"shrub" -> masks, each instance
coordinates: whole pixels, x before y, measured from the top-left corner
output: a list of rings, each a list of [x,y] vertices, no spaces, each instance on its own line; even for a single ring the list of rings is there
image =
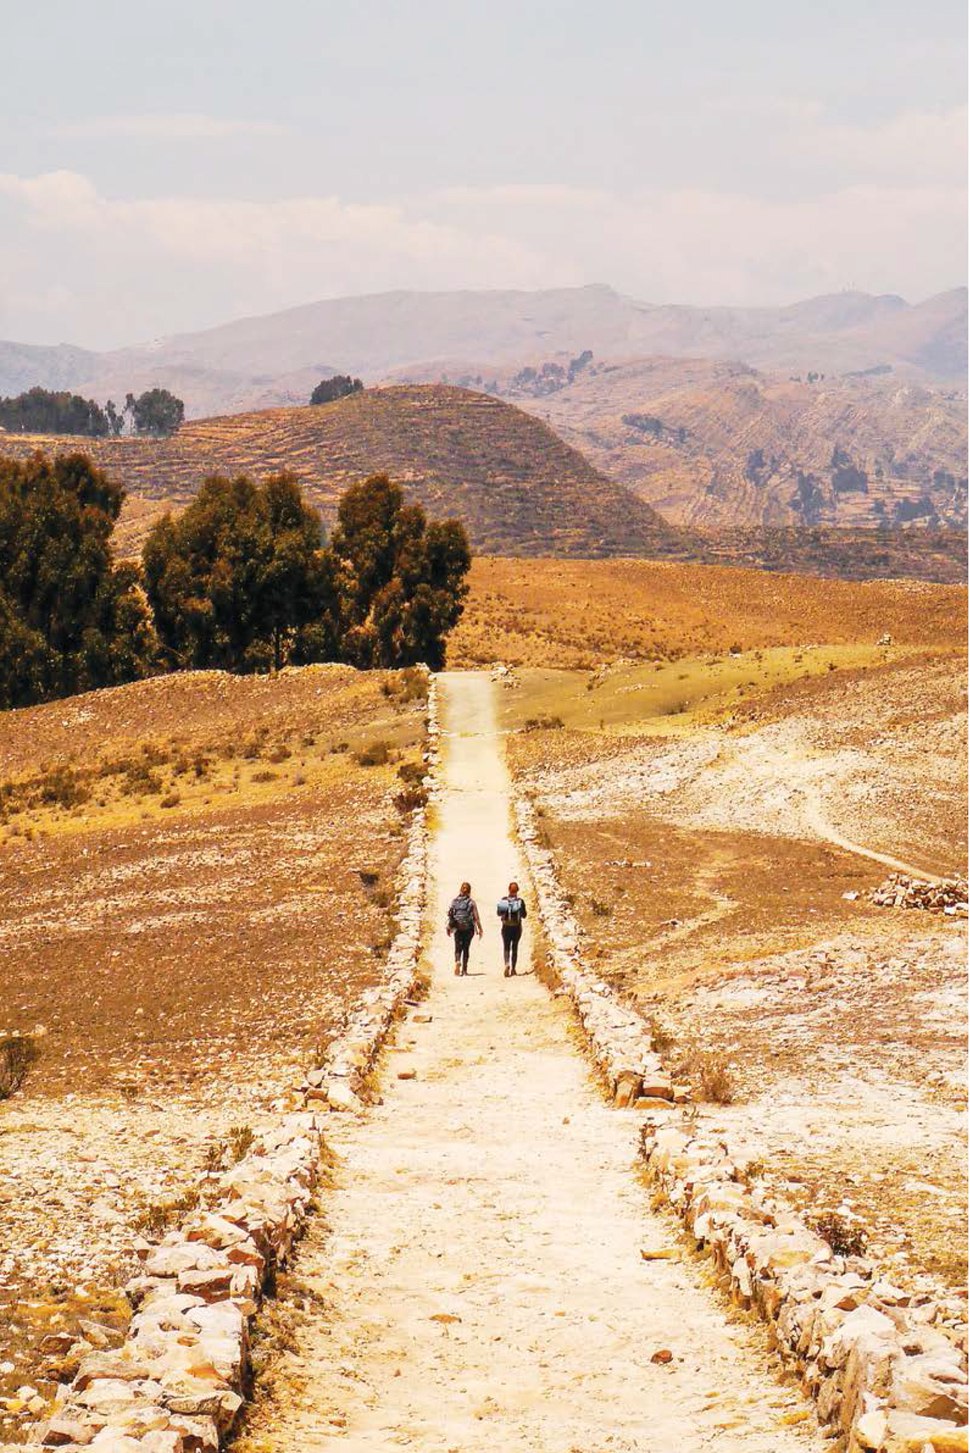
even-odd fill
[[[41,780],[39,787],[39,794],[41,802],[67,808],[73,807],[89,799],[91,795],[90,788],[80,780],[76,772],[66,766],[59,766],[48,773]]]
[[[255,1136],[251,1127],[247,1125],[231,1127],[228,1136],[228,1147],[232,1162],[236,1163],[242,1160],[254,1143]]]
[[[278,780],[278,774],[268,769],[263,769],[253,773],[250,780],[254,783],[265,783]]]
[[[16,1034],[3,1035],[0,1039],[0,1101],[7,1099],[21,1087],[29,1071],[40,1057],[40,1049],[36,1038],[30,1035]]]
[[[566,726],[564,721],[559,715],[539,715],[527,719],[524,724],[524,730],[528,731],[562,729]]]
[[[160,807],[166,809],[171,809],[177,807],[181,800],[179,792],[173,790],[161,799],[160,803]]]
[[[693,1067],[693,1076],[701,1097],[704,1101],[720,1104],[730,1104],[734,1100],[736,1085],[726,1058],[714,1051],[700,1051],[695,1055]]]
[[[605,918],[612,916],[612,908],[607,904],[599,900],[595,896],[590,898],[590,908],[594,916]]]
[[[420,787],[409,787],[394,796],[393,802],[396,808],[403,816],[427,805],[428,799],[428,794],[425,788]]]
[[[290,749],[285,743],[279,743],[268,755],[268,760],[273,763],[280,764],[288,759],[293,755]]]
[[[401,781],[407,785],[412,786],[420,784],[426,775],[426,766],[421,762],[402,762],[397,770],[397,774]]]
[[[391,748],[389,743],[383,740],[378,740],[367,745],[354,755],[358,765],[364,767],[378,766],[387,764],[391,757]]]
[[[650,1021],[650,1033],[653,1046],[657,1053],[663,1054],[671,1049],[675,1041],[675,1036],[671,1027],[665,1021],[653,1016]]]
[[[864,1231],[860,1228],[854,1226],[842,1215],[837,1212],[823,1212],[808,1222],[812,1229],[824,1240],[828,1243],[836,1255],[845,1256],[855,1255],[860,1256],[865,1254],[867,1241]]]

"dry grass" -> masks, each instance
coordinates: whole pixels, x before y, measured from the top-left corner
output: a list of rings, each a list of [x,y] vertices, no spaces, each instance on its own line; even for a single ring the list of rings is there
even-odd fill
[[[0,1175],[12,1193],[0,1196],[0,1360],[14,1361],[14,1371],[0,1375],[0,1399],[27,1382],[51,1390],[24,1300],[47,1287],[72,1287],[95,1301],[132,1272],[130,1245],[135,1227],[156,1236],[183,1214],[205,1172],[246,1152],[254,1118],[287,1095],[314,1047],[324,1044],[352,1000],[374,979],[392,922],[395,876],[405,843],[405,825],[394,800],[403,785],[389,757],[413,761],[425,744],[424,702],[410,678],[313,666],[271,678],[240,678],[214,673],[167,677],[0,716],[0,991],[7,1029],[47,1028],[43,1056],[0,1118]],[[19,1411],[5,1420],[0,1402],[0,1441],[21,1426]],[[381,744],[377,765],[357,765],[374,742]]]
[[[449,642],[449,662],[458,665],[497,661],[546,668],[589,669],[621,657],[661,662],[687,655],[726,655],[735,644],[748,650],[816,644],[873,646],[888,631],[898,645],[959,647],[965,644],[966,588],[881,580],[863,584],[716,566],[627,560],[581,562],[547,559],[528,561],[480,558],[473,562],[466,613]]]
[[[566,730],[513,733],[507,751],[516,784],[537,798],[541,830],[559,865],[563,886],[586,933],[586,951],[599,973],[639,999],[667,1063],[707,1106],[702,1114],[796,1207],[821,1218],[860,1216],[872,1253],[895,1281],[925,1269],[950,1286],[966,1281],[966,1173],[959,1121],[965,1102],[965,971],[963,926],[912,914],[882,915],[865,900],[883,868],[818,840],[806,820],[799,774],[804,768],[833,824],[848,836],[949,869],[966,861],[965,657],[939,649],[861,664],[827,666],[828,651],[743,652],[744,691],[724,693],[721,664],[690,657],[675,664],[693,698],[692,710],[671,723],[648,688],[653,669],[626,667],[602,677],[591,694],[584,673],[522,672],[519,687],[501,689],[503,715],[514,728],[541,707],[565,717]],[[756,763],[763,748],[766,774],[762,784],[734,760]],[[950,627],[932,619],[926,633],[942,639]],[[588,704],[602,695],[604,727]],[[724,626],[745,645],[745,624]]]

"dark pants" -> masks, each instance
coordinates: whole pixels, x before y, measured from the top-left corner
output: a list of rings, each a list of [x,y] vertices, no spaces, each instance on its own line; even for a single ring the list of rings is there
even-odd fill
[[[460,964],[463,971],[467,971],[468,966],[470,946],[474,935],[474,927],[466,929],[455,928],[453,932],[455,959],[456,966]]]
[[[504,960],[506,965],[514,969],[517,965],[518,947],[522,932],[522,925],[502,925],[501,931],[503,944]]]

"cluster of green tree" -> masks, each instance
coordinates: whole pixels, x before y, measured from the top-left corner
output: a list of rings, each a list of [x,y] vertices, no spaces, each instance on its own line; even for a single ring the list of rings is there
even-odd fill
[[[629,413],[623,415],[621,420],[623,424],[641,434],[649,434],[655,439],[659,439],[665,436],[669,438],[675,438],[678,443],[682,444],[686,442],[688,430],[683,426],[673,427],[665,424],[661,418],[645,413]]]
[[[553,361],[544,362],[538,368],[527,366],[518,371],[510,380],[509,391],[512,396],[524,394],[539,397],[559,391],[575,381],[579,374],[593,362],[592,350],[586,349],[570,360],[566,367]]]
[[[436,670],[444,664],[445,637],[461,615],[471,554],[463,526],[454,520],[428,522],[421,506],[405,504],[401,488],[380,474],[348,489],[339,503],[336,529],[327,547],[318,515],[305,504],[294,475],[280,474],[259,485],[246,477],[207,479],[193,504],[179,518],[165,517],[152,529],[143,554],[145,587],[168,664],[245,671],[320,660],[340,660],[362,668],[404,666],[424,662]]]
[[[143,677],[153,668],[157,646],[143,592],[138,588],[138,567],[114,563],[109,540],[123,500],[123,491],[81,454],[62,455],[53,461],[39,454],[25,461],[0,460],[0,707],[18,706]]]
[[[855,465],[847,451],[837,444],[833,449],[830,461],[830,471],[833,490],[837,493],[848,493],[853,492],[868,493],[868,477],[864,470]]]
[[[108,400],[104,407],[77,394],[34,387],[17,396],[0,399],[0,426],[8,431],[82,435],[90,437],[120,436],[126,429],[133,434],[162,437],[174,434],[184,420],[184,402],[165,389],[155,388],[136,396],[128,392],[123,409],[119,410],[112,400]]]
[[[337,375],[323,380],[314,388],[309,401],[311,405],[319,405],[332,402],[363,390],[363,384],[360,378],[353,378],[348,375]]]
[[[328,545],[318,515],[306,504],[293,475],[276,475],[259,484],[246,477],[210,477],[183,515],[160,519],[146,541],[141,566],[114,563],[109,539],[123,501],[123,491],[81,453],[49,459],[39,453],[28,460],[0,462],[0,707],[20,706],[173,669],[213,666],[243,673],[317,661],[342,661],[362,668],[444,664],[446,636],[462,614],[471,556],[464,528],[457,520],[428,521],[420,506],[406,504],[401,489],[382,474],[349,488],[340,501],[336,528]]]

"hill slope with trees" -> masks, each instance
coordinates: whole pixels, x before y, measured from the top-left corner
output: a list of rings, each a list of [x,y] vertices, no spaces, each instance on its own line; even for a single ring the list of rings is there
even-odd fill
[[[402,386],[356,393],[325,406],[271,410],[190,422],[169,440],[115,439],[84,442],[98,460],[135,499],[186,506],[209,474],[263,476],[292,470],[328,526],[334,523],[338,499],[346,488],[375,473],[386,473],[403,486],[409,501],[420,503],[433,518],[455,516],[465,523],[474,550],[507,555],[611,556],[682,556],[685,548],[679,536],[648,505],[602,475],[542,422],[497,398],[446,386]],[[38,445],[61,442],[0,435],[0,452],[22,455]]]

